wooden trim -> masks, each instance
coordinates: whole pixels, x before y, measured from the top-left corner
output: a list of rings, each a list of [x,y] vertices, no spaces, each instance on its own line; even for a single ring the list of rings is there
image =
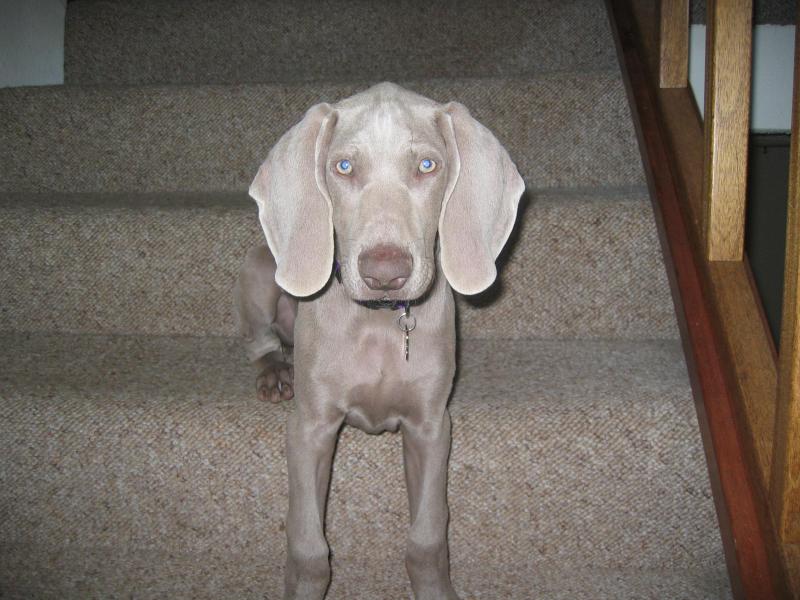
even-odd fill
[[[704,114],[706,147],[704,180],[706,251],[709,260],[741,261],[744,253],[744,234],[751,77],[752,31],[752,0],[707,0],[705,95],[705,109]]]
[[[800,297],[798,293],[800,272],[800,162],[800,84],[800,35],[795,44],[795,60],[792,128],[790,156],[786,250],[780,351],[779,356],[779,378],[772,471],[771,504],[779,535],[783,543],[800,543],[800,317]]]
[[[767,324],[761,318],[762,311],[760,299],[745,262],[713,262],[706,266],[714,306],[720,325],[721,338],[731,362],[737,394],[738,413],[743,426],[748,453],[754,466],[753,476],[764,496],[769,488],[772,461],[777,382],[777,370]]]
[[[660,34],[659,38],[660,52],[659,85],[663,88],[679,88],[686,87],[688,83],[689,41],[689,0],[661,0],[660,5]]]
[[[747,429],[743,422],[738,394],[737,377],[724,337],[720,333],[723,326],[714,299],[714,285],[693,232],[696,222],[696,209],[685,195],[678,166],[674,160],[679,153],[671,152],[661,119],[659,103],[668,92],[689,92],[685,90],[662,90],[657,96],[652,89],[636,41],[630,15],[630,4],[624,0],[607,0],[608,7],[649,183],[694,392],[697,408],[732,586],[737,598],[768,599],[789,597],[779,553],[776,548],[759,479],[748,457]],[[729,264],[734,270],[734,279],[742,274],[749,287],[745,262]],[[717,273],[717,280],[725,280],[725,273]],[[642,0],[632,0],[637,6]]]
[[[733,364],[740,398],[739,411],[747,434],[748,456],[752,458],[754,472],[764,494],[768,494],[771,469],[777,386],[777,355],[758,292],[746,259],[740,262],[705,263],[715,309],[729,357]],[[655,92],[662,130],[674,167],[673,172],[684,206],[695,248],[702,248],[704,203],[702,199],[704,138],[702,121],[691,90],[685,89],[660,89]],[[645,54],[654,50],[646,44],[647,38],[656,36],[654,0],[629,0],[640,33],[637,41]]]
[[[706,263],[706,269],[712,292],[712,299],[729,356],[734,366],[740,401],[739,410],[747,434],[746,439],[762,491],[768,490],[771,467],[777,383],[776,355],[770,330],[764,317],[763,307],[746,260],[739,262],[722,262]],[[662,129],[674,164],[674,174],[689,222],[695,248],[702,249],[703,200],[702,195],[703,127],[692,93],[687,89],[664,89],[657,92]]]

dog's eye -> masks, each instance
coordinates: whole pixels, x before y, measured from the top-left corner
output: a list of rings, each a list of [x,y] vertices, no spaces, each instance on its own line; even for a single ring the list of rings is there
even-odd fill
[[[436,166],[435,161],[426,158],[422,160],[419,164],[419,171],[424,174],[430,173],[435,170]]]
[[[352,163],[346,159],[342,159],[336,163],[336,168],[337,172],[343,175],[351,175],[353,168]]]

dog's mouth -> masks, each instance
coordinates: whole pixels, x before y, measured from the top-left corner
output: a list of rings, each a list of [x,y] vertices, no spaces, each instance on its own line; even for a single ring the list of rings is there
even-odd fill
[[[348,293],[353,300],[359,304],[373,308],[380,308],[399,309],[424,302],[434,285],[435,271],[431,270],[430,274],[425,273],[419,278],[409,278],[409,284],[397,290],[371,290],[362,281],[358,282],[356,293]],[[351,292],[348,286],[344,287]]]
[[[370,286],[359,271],[357,262],[347,257],[338,257],[334,267],[334,272],[336,279],[343,287],[347,295],[355,302],[372,306],[384,306],[393,307],[411,303],[417,303],[427,294],[435,279],[435,268],[433,264],[418,255],[414,255],[413,269],[407,276],[403,285],[397,289],[383,288],[375,289],[373,280]]]
[[[425,286],[423,290],[418,290],[418,286],[406,286],[397,290],[371,290],[362,281],[356,282],[355,286],[348,285],[348,281],[340,280],[340,284],[351,300],[359,304],[373,308],[389,308],[394,309],[418,303],[428,292],[429,286]]]

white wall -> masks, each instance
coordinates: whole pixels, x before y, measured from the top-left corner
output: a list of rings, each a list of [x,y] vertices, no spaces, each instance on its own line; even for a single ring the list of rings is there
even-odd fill
[[[0,0],[0,87],[34,85],[63,84],[63,69],[64,23],[67,0]]]
[[[758,132],[783,132],[791,130],[791,115],[795,26],[758,25],[754,27],[753,40],[753,71],[751,107],[751,130]],[[702,116],[704,108],[704,85],[706,25],[692,25],[690,32],[690,46],[689,75],[690,83]]]

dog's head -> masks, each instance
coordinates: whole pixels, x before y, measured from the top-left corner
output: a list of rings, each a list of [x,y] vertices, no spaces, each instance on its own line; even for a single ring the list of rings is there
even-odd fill
[[[386,82],[333,105],[317,104],[273,148],[249,189],[258,204],[260,221],[277,265],[276,282],[294,296],[308,296],[323,288],[330,278],[335,256],[340,266],[342,283],[351,297],[358,300],[411,300],[420,297],[429,288],[436,272],[434,260],[438,232],[442,270],[451,287],[464,294],[475,294],[487,288],[496,278],[495,260],[511,231],[524,184],[512,161],[494,136],[457,103],[440,104]]]

